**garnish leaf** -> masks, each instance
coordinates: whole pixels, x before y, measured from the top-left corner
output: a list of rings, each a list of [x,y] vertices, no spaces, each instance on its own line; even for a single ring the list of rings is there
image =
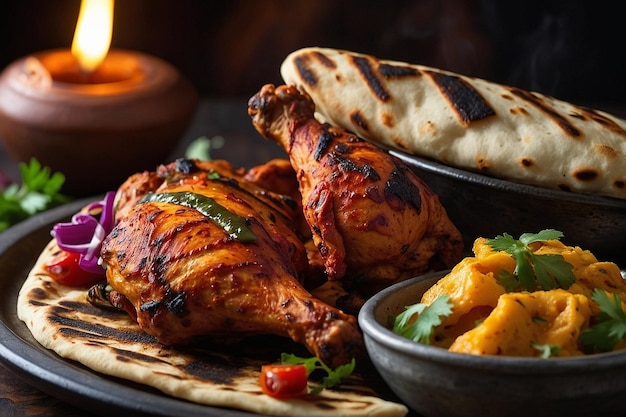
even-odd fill
[[[33,157],[28,164],[24,163],[19,163],[22,185],[12,183],[4,189],[0,195],[0,232],[15,224],[26,219],[30,216],[70,201],[69,197],[64,195],[60,192],[65,179],[64,175],[58,172],[52,173],[50,169],[42,165]]]
[[[521,235],[519,239],[523,244],[528,245],[532,243],[537,242],[552,240],[557,240],[564,236],[562,232],[552,229],[545,229],[535,234],[529,233],[525,233]]]
[[[496,279],[501,286],[503,286],[506,292],[514,292],[519,286],[519,281],[515,275],[506,270],[502,269],[496,275]]]
[[[622,308],[622,301],[617,294],[608,295],[605,291],[596,288],[593,291],[592,298],[598,305],[601,312],[596,318],[596,323],[592,326],[581,333],[579,340],[585,350],[591,352],[604,352],[611,351],[619,341],[626,338],[626,314]]]
[[[453,305],[450,301],[450,297],[445,294],[440,294],[431,305],[419,303],[406,307],[406,309],[396,317],[393,328],[393,332],[416,342],[427,344],[431,344],[431,336],[435,328],[441,324],[441,317],[449,316],[452,312]],[[418,318],[412,320],[416,314]]]
[[[545,359],[552,358],[550,357],[558,356],[560,350],[560,346],[554,345],[541,344],[533,342],[531,344],[533,348],[538,349],[541,353],[540,358]]]
[[[224,144],[224,138],[220,136],[216,136],[212,138],[209,138],[205,136],[202,136],[195,139],[190,143],[185,151],[185,157],[191,159],[196,159],[208,161],[212,159],[210,152],[213,149],[217,149],[221,148]]]
[[[316,395],[323,390],[337,386],[343,381],[351,375],[354,370],[356,363],[354,357],[351,362],[340,366],[334,369],[329,367],[316,357],[307,358],[299,357],[295,355],[286,353],[281,353],[281,363],[296,365],[303,364],[307,369],[307,376],[317,370],[322,370],[326,374],[322,379],[320,384],[311,389],[310,394]]]
[[[536,242],[559,239],[564,236],[562,232],[551,229],[546,229],[535,234],[525,233],[517,240],[505,233],[485,242],[495,250],[508,253],[516,260],[516,267],[513,274],[503,271],[497,275],[500,284],[504,287],[506,291],[511,292],[518,288],[527,291],[534,291],[539,288],[546,290],[557,288],[569,288],[575,281],[575,277],[572,271],[574,267],[559,254],[536,254],[531,251],[529,245]]]

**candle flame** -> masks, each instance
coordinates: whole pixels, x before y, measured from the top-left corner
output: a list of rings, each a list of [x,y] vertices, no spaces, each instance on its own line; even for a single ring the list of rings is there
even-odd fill
[[[113,4],[114,0],[82,0],[79,15],[71,49],[72,54],[76,57],[82,70],[88,73],[93,72],[104,60],[110,47],[112,35],[113,17]]]

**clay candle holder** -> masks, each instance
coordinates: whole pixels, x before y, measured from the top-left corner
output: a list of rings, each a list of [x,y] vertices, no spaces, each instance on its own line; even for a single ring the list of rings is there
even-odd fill
[[[117,188],[128,175],[147,169],[154,170],[158,164],[164,163],[188,126],[197,103],[197,94],[189,82],[173,66],[158,58],[134,51],[112,50],[94,72],[86,73],[80,69],[78,62],[68,49],[39,52],[13,62],[0,74],[0,137],[10,155],[17,161],[28,161],[34,156],[45,166],[65,174],[66,182],[63,190],[70,195],[92,195]]]

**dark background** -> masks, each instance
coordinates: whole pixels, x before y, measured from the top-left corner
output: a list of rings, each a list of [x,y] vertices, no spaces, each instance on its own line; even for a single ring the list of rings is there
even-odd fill
[[[624,19],[617,1],[592,1],[409,0],[387,1],[329,0],[238,0],[217,2],[204,0],[116,0],[113,47],[139,50],[161,57],[177,66],[194,84],[203,97],[250,97],[266,82],[280,83],[279,65],[288,53],[303,46],[323,46],[348,49],[392,59],[433,66],[545,93],[582,104],[623,105],[626,91],[624,56]],[[0,69],[19,57],[40,50],[70,46],[81,0],[0,0]]]

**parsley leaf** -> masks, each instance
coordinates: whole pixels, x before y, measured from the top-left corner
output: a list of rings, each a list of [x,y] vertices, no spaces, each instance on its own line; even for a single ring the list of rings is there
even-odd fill
[[[547,229],[535,234],[525,233],[517,240],[507,233],[485,241],[495,250],[509,253],[516,261],[516,267],[513,274],[503,270],[497,274],[498,281],[509,293],[518,288],[527,291],[534,291],[539,288],[546,290],[557,288],[569,288],[575,281],[575,277],[572,271],[574,267],[558,254],[536,254],[531,251],[529,244],[536,242],[558,239],[563,236],[562,232],[551,229]]]
[[[393,332],[398,334],[413,341],[425,344],[430,344],[430,339],[435,327],[441,324],[441,317],[449,316],[452,312],[453,305],[450,301],[450,297],[445,294],[440,294],[431,305],[420,303],[406,307],[405,311],[401,313],[396,317],[393,328]],[[412,320],[416,314],[418,318]]]
[[[595,288],[592,294],[592,299],[597,302],[601,312],[596,318],[596,323],[592,326],[581,333],[579,340],[585,351],[594,352],[604,352],[611,351],[620,340],[626,338],[626,314],[622,308],[622,301],[616,293],[612,297],[602,290]]]
[[[317,386],[311,389],[310,394],[317,394],[324,389],[331,388],[339,385],[344,380],[351,375],[354,370],[356,363],[354,357],[351,362],[340,366],[334,369],[330,368],[317,357],[303,358],[292,354],[282,353],[281,356],[281,362],[287,364],[296,365],[303,364],[307,369],[307,376],[317,370],[322,370],[326,374],[322,379],[320,385]]]
[[[60,192],[65,179],[64,175],[58,172],[52,173],[49,168],[42,165],[33,157],[28,164],[24,163],[19,164],[20,173],[22,178],[22,185],[12,183],[4,189],[0,195],[0,231],[3,231],[15,224],[24,220],[33,215],[67,202],[71,199]]]
[[[541,344],[534,342],[531,343],[531,344],[533,348],[538,349],[541,353],[540,358],[545,359],[547,359],[554,356],[558,356],[558,354],[560,350],[560,346],[554,345]]]
[[[185,151],[185,157],[191,159],[196,159],[208,161],[212,159],[210,152],[213,149],[218,149],[224,146],[224,138],[221,136],[216,136],[212,138],[209,138],[205,136],[202,136],[195,139],[190,143]]]

